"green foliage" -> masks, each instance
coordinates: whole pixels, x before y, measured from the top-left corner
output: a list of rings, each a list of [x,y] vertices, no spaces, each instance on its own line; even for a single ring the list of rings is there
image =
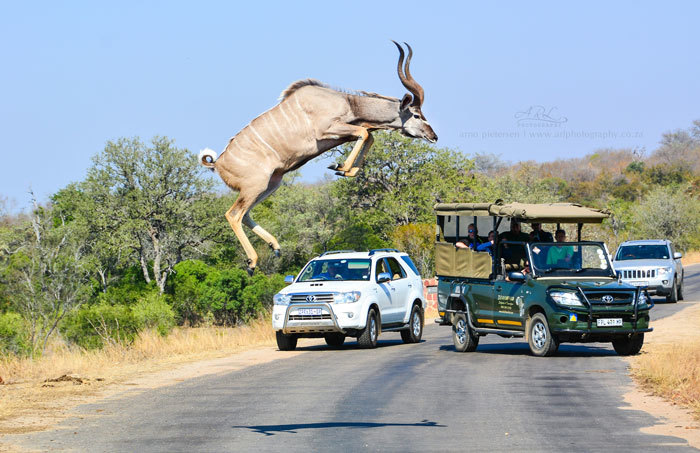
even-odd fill
[[[32,348],[26,323],[18,313],[9,312],[0,314],[0,354],[6,354],[27,355],[31,353]]]
[[[680,188],[659,186],[651,190],[633,213],[634,230],[639,237],[651,239],[668,239],[674,242],[677,249],[685,251],[695,243],[700,232],[700,199],[688,196],[687,188]]]
[[[165,297],[155,292],[152,292],[140,300],[131,308],[138,331],[146,329],[156,329],[160,335],[165,336],[172,330],[175,325],[175,313],[170,305],[167,304]]]
[[[284,286],[283,275],[275,274],[269,276],[257,272],[252,278],[248,277],[247,272],[239,268],[220,269],[197,260],[180,262],[175,268],[175,274],[171,279],[169,287],[174,309],[180,322],[195,325],[204,321],[208,316],[212,316],[215,323],[223,325],[235,325],[258,316],[265,310],[271,307],[272,295]]]
[[[419,223],[417,224],[399,225],[393,231],[391,235],[392,243],[398,250],[407,252],[423,277],[428,278],[435,275],[434,265],[435,231],[435,225],[426,223]]]
[[[94,305],[81,307],[78,311],[67,317],[62,325],[61,331],[67,340],[80,346],[89,349],[101,348],[105,345],[121,343],[128,344],[133,341],[138,331],[138,323],[131,308],[123,305],[111,305],[104,302]]]
[[[352,223],[335,234],[328,243],[328,250],[349,250],[362,251],[380,248],[384,248],[388,245],[376,234],[375,234],[367,223],[360,221],[356,223]]]

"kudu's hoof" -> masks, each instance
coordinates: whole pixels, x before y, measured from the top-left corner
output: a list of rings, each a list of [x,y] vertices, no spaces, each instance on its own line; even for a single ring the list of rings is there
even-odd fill
[[[281,255],[281,251],[279,249],[275,249],[274,251],[273,249],[273,252],[276,258],[279,258]]]
[[[254,273],[255,269],[254,267],[247,267],[246,269],[249,276],[250,277],[252,277]]]
[[[342,177],[346,176],[346,173],[342,171],[337,171],[336,170],[335,175],[340,176],[344,176]]]
[[[336,170],[341,167],[340,166],[338,163],[334,163],[330,165],[327,168],[331,170]]]

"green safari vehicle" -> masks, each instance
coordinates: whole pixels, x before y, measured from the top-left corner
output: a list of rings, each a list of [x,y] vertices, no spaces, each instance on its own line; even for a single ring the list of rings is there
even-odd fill
[[[506,338],[525,337],[534,356],[549,356],[555,354],[561,342],[610,342],[619,355],[635,355],[642,349],[645,333],[651,331],[649,313],[653,303],[646,289],[621,282],[613,269],[606,245],[602,242],[580,240],[584,224],[600,223],[609,216],[609,212],[567,203],[538,204],[504,203],[499,200],[495,203],[440,203],[434,206],[437,217],[436,270],[438,281],[438,324],[452,326],[454,346],[458,352],[476,351],[480,337],[493,333]],[[574,242],[552,242],[550,234],[529,235],[519,232],[521,223],[540,224],[556,224],[558,231],[563,223],[577,225],[578,240]],[[486,233],[494,231],[493,242],[487,242]]]

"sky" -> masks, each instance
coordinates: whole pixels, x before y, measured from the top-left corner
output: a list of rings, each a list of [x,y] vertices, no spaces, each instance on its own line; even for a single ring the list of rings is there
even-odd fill
[[[697,32],[700,2],[424,2],[324,2],[134,1],[0,1],[0,195],[14,211],[28,207],[30,188],[41,202],[66,185],[84,179],[92,158],[109,140],[137,136],[146,141],[155,136],[166,136],[195,153],[206,146],[220,152],[231,138],[254,117],[276,104],[280,92],[294,80],[311,77],[341,89],[370,91],[401,98],[405,92],[396,75],[398,53],[390,39],[409,42],[415,50],[410,72],[426,91],[423,112],[439,136],[438,144],[467,154],[492,153],[507,161],[543,161],[582,156],[603,148],[636,148],[654,151],[664,132],[687,127],[700,116],[700,36]],[[333,174],[321,159],[303,167],[302,179],[311,182]]]

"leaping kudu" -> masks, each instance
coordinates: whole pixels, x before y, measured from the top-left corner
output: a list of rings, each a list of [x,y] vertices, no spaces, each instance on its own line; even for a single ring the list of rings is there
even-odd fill
[[[275,237],[254,222],[250,216],[250,210],[274,192],[279,186],[285,173],[295,170],[324,152],[349,141],[358,140],[342,166],[329,166],[339,175],[352,177],[356,175],[367,151],[374,141],[369,131],[384,129],[397,130],[406,136],[437,142],[437,136],[421,112],[424,96],[423,88],[411,77],[409,67],[412,56],[412,48],[407,43],[408,55],[403,69],[404,49],[394,41],[400,53],[397,70],[400,81],[410,93],[399,99],[366,92],[348,93],[335,90],[315,80],[309,79],[294,82],[282,92],[279,103],[253,120],[231,139],[220,156],[210,149],[200,151],[200,163],[216,171],[227,185],[240,193],[235,202],[226,213],[226,217],[248,256],[248,270],[251,275],[259,258],[242,228],[243,222],[279,255],[279,245]]]

